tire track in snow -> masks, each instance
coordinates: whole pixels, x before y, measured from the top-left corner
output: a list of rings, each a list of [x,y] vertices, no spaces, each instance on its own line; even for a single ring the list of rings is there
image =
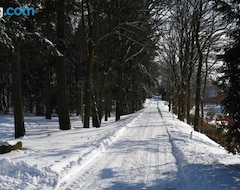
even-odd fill
[[[176,177],[180,178],[179,177],[181,178],[179,180],[178,178],[176,182],[179,190],[183,188],[183,190],[186,188],[187,189],[188,189],[186,185],[182,185],[187,183],[184,182],[186,181],[183,176],[184,176],[184,175],[181,170],[182,166],[181,160],[179,156],[179,151],[175,145],[172,138],[170,133],[168,129],[168,125],[169,125],[164,117],[162,113],[162,109],[161,111],[160,106],[159,103],[157,107],[160,117],[162,118],[162,122],[163,122],[166,129],[166,131],[168,135],[168,140],[171,145],[171,150],[172,154],[174,157],[176,161],[176,164],[178,173],[182,173]],[[174,188],[169,188],[172,189],[177,189],[173,187]]]
[[[145,189],[154,188],[155,185],[156,187],[156,181],[155,183],[156,175],[157,175],[161,172],[159,172],[159,167],[154,167],[152,166],[157,166],[161,164],[159,160],[159,154],[156,154],[157,150],[156,152],[157,148],[159,150],[160,145],[158,139],[154,138],[155,136],[154,131],[152,130],[148,130],[148,133],[149,131],[148,137],[151,137],[149,142],[148,145],[148,150],[147,163],[147,167],[145,176],[144,181],[146,185]],[[150,126],[153,128],[158,127],[160,126],[151,125],[151,122],[156,122],[151,120],[153,119],[149,117],[148,120],[148,126]]]
[[[77,165],[67,173],[64,175],[55,188],[55,190],[62,190],[60,189],[68,190],[72,189],[72,184],[78,185],[76,186],[80,189],[84,184],[85,180],[91,178],[89,177],[95,173],[90,171],[95,171],[98,167],[100,162],[104,160],[104,154],[103,154],[109,147],[113,146],[118,139],[124,132],[125,130],[139,119],[149,108],[149,105],[148,107],[141,111],[140,111],[139,115],[134,118],[128,123],[113,135],[113,136],[103,140],[101,144],[99,149],[94,150],[86,155],[83,162],[78,166]],[[75,176],[80,172],[84,174],[78,179],[77,179],[73,176]],[[80,181],[84,182],[80,185],[76,184],[74,180]],[[90,168],[87,167],[93,163],[95,163],[94,165],[90,166]],[[110,141],[110,143],[103,143],[107,141]],[[132,134],[133,137],[136,134]],[[86,167],[89,170],[85,170]],[[69,186],[71,187],[69,189],[68,185]]]
[[[189,181],[188,180],[186,176],[192,174],[187,174],[185,170],[183,169],[186,164],[184,160],[183,161],[184,156],[182,150],[180,150],[178,146],[177,147],[173,139],[170,132],[168,129],[168,125],[169,127],[173,124],[172,123],[168,123],[165,119],[163,112],[166,112],[160,109],[160,105],[158,108],[158,110],[160,114],[161,118],[163,118],[163,121],[166,127],[166,129],[169,139],[169,141],[171,145],[172,153],[175,158],[177,167],[178,168],[178,172],[177,176],[178,180],[177,182],[178,184],[178,188],[179,190],[192,189],[189,185],[189,184],[193,183]],[[202,179],[202,176],[197,176],[196,180],[200,181],[199,180],[198,178],[201,177]]]
[[[77,188],[82,190],[83,189],[92,189],[97,190],[100,186],[96,183],[88,182],[91,181],[93,175],[94,176],[99,175],[98,171],[102,169],[100,168],[114,168],[114,164],[111,163],[115,162],[119,162],[116,164],[122,166],[119,168],[124,168],[127,162],[128,157],[127,159],[124,155],[118,155],[118,161],[113,158],[108,156],[108,149],[104,150],[99,156],[94,159],[96,161],[90,162],[90,163],[83,166],[81,172],[82,175],[77,179],[76,177],[74,180],[70,181],[70,185],[68,184],[65,185],[69,185],[66,189],[66,190],[75,189]],[[135,131],[127,136],[127,139],[134,139],[137,135],[137,131]],[[116,146],[116,147],[120,145],[121,147],[121,142],[117,141],[109,147],[109,149],[112,147]],[[106,169],[104,175],[109,177],[112,170],[108,169],[107,171]],[[66,188],[59,188],[61,189],[65,189]]]
[[[146,154],[137,153],[136,155],[134,151],[127,156],[124,154],[119,154],[115,158],[110,156],[109,157],[109,152],[111,155],[112,151],[108,152],[108,148],[104,154],[104,163],[100,164],[94,164],[92,168],[96,171],[92,173],[96,175],[97,175],[99,169],[100,171],[100,168],[109,168],[106,170],[110,171],[114,171],[113,173],[120,176],[116,177],[121,181],[125,180],[126,181],[130,183],[134,180],[135,177],[137,177],[135,171],[134,173],[135,168],[142,168],[138,170],[140,171],[138,172],[144,172],[144,166],[135,161],[138,161],[145,160]],[[113,144],[109,149],[115,149],[113,150],[117,151],[119,147],[123,146],[123,150],[127,153],[129,153],[130,148],[125,149],[124,144],[125,146],[125,142],[129,141],[133,142],[136,141],[143,140],[147,133],[147,128],[145,127],[144,126],[143,130],[139,130],[136,126],[136,124],[141,116],[140,116],[128,126],[128,129],[131,130],[131,134],[126,131],[124,140],[120,139]],[[103,183],[99,185],[98,183],[94,183],[90,182],[91,183],[86,183],[81,186],[81,189],[103,189],[107,188],[110,184],[105,184]],[[129,174],[125,176],[124,173],[126,172],[130,173]],[[139,140],[139,136],[144,138],[140,139]],[[134,164],[130,161],[134,160]],[[110,178],[113,176],[108,175],[107,174]],[[131,159],[128,158],[131,157]],[[130,177],[125,177],[128,176]]]
[[[170,179],[174,177],[176,171],[175,160],[171,152],[171,146],[167,132],[162,119],[159,118],[159,114],[155,105],[152,105],[128,126],[122,135],[104,151],[87,164],[85,164],[78,169],[79,172],[69,181],[64,184],[60,185],[58,190],[78,189],[85,190],[106,190],[139,189],[148,189],[155,190],[174,189]]]

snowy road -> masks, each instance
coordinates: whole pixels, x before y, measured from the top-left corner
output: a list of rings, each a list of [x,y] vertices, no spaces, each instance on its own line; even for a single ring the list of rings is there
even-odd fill
[[[174,185],[177,171],[176,160],[172,153],[172,148],[167,130],[166,125],[159,112],[158,111],[157,104],[154,103],[145,110],[138,119],[134,120],[121,136],[109,147],[89,162],[79,168],[79,172],[75,173],[73,177],[69,173],[66,181],[62,181],[57,189],[62,190],[62,189],[103,190],[148,189],[154,190],[165,189],[175,189]]]
[[[109,121],[103,123],[101,128],[92,128],[86,129],[82,128],[81,123],[78,117],[72,117],[73,130],[59,131],[57,118],[54,118],[50,121],[40,117],[27,117],[25,122],[27,129],[27,136],[21,139],[24,145],[23,150],[0,155],[0,189],[9,190],[23,189],[30,190],[140,190],[240,190],[240,155],[234,155],[230,154],[221,146],[203,134],[193,131],[192,126],[180,121],[171,113],[168,110],[167,102],[159,101],[159,110],[156,101],[152,100],[147,100],[144,105],[144,108],[138,112],[121,117],[120,121],[114,123],[114,118],[110,118]],[[14,124],[12,116],[0,116],[0,140],[12,142],[9,134],[14,134]]]

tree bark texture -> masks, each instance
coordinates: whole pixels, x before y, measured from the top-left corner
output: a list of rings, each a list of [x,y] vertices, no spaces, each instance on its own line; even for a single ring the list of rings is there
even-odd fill
[[[22,100],[23,100],[22,96],[21,87],[21,83],[20,64],[20,49],[19,44],[17,41],[15,45],[14,59],[12,63],[12,93],[13,99],[14,115],[15,133],[15,138],[23,137],[25,134],[24,118],[23,109],[23,104]]]
[[[202,13],[202,1],[200,1],[198,10],[196,10],[196,29],[195,33],[196,37],[196,44],[198,56],[198,64],[196,80],[196,91],[195,108],[194,125],[194,129],[197,130],[199,130],[200,113],[201,94],[201,87],[202,75],[203,57],[203,53],[201,48],[199,36],[200,26],[200,20]]]
[[[65,1],[63,0],[58,0],[57,5],[57,32],[58,48],[61,54],[63,54],[58,57],[58,61],[56,67],[58,95],[58,108],[59,122],[59,126],[61,130],[69,130],[71,127],[69,113],[69,109],[67,91],[66,70],[65,51],[66,51],[65,42]]]

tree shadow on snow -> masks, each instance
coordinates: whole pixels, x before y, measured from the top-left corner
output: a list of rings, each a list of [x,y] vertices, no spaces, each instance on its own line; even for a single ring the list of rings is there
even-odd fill
[[[235,190],[239,189],[240,185],[240,166],[239,164],[233,165],[225,165],[218,163],[212,165],[196,164],[191,164],[183,166],[179,168],[178,177],[184,183],[182,183],[186,188],[186,190],[192,190],[190,189],[199,190]]]
[[[240,186],[240,165],[230,165],[216,164],[212,165],[196,164],[188,164],[190,165],[183,166],[175,173],[163,173],[159,174],[159,178],[151,182],[152,186],[149,186],[145,183],[141,181],[138,183],[130,183],[123,181],[114,180],[114,177],[117,177],[119,174],[115,172],[110,168],[103,170],[101,175],[103,179],[109,178],[113,178],[113,181],[111,186],[104,189],[105,190],[166,190],[238,190]],[[132,175],[128,171],[125,175]],[[157,171],[159,166],[155,166]],[[142,169],[136,168],[137,171]]]
[[[139,190],[144,189],[144,185],[145,187],[144,183],[130,184],[123,182],[114,182],[112,186],[104,189],[105,190]]]

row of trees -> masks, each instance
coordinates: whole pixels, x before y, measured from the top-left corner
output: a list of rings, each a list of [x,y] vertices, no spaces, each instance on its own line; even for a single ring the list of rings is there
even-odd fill
[[[159,56],[162,63],[161,68],[163,82],[169,90],[169,101],[180,120],[186,120],[194,125],[194,129],[198,131],[202,123],[202,119],[203,113],[201,114],[206,86],[207,78],[216,61],[215,55],[223,49],[223,35],[226,31],[228,25],[222,21],[223,15],[215,10],[213,1],[205,0],[195,0],[191,1],[183,0],[178,0],[176,1],[170,1],[169,6],[166,10],[166,21],[164,25],[166,32],[164,36],[159,43],[160,47]],[[191,118],[190,111],[194,105],[195,111],[194,118]]]
[[[0,83],[0,111],[6,113],[10,112],[12,107],[14,108],[15,127],[15,138],[25,135],[24,120],[24,112],[40,114],[45,114],[47,119],[51,119],[52,113],[57,113],[59,117],[59,125],[61,130],[67,130],[71,128],[69,113],[82,114],[85,129],[90,127],[90,115],[93,119],[93,127],[100,127],[102,118],[104,114],[106,120],[114,105],[117,121],[124,114],[134,112],[140,108],[147,95],[149,87],[156,85],[159,72],[158,66],[154,60],[157,47],[158,35],[157,30],[161,20],[159,12],[160,2],[142,0],[137,2],[126,0],[117,1],[111,0],[100,0],[92,1],[86,0],[78,1],[72,0],[34,1],[26,0],[20,1],[10,0],[2,3],[4,10],[8,7],[31,6],[35,7],[35,16],[23,17],[14,16],[1,18],[0,29],[0,43],[1,49],[0,70],[1,74]]]
[[[225,99],[222,103],[225,114],[231,118],[231,121],[225,130],[227,133],[226,145],[228,150],[233,153],[240,153],[240,106],[238,103],[240,91],[239,80],[240,78],[239,61],[240,39],[239,34],[240,12],[239,8],[240,4],[240,0],[230,0],[232,1],[218,0],[209,1],[207,0],[195,0],[191,1],[183,0],[169,1],[168,6],[165,10],[165,18],[166,22],[162,26],[166,32],[159,42],[160,49],[159,54],[159,59],[161,63],[161,75],[163,84],[169,89],[168,97],[171,106],[178,115],[178,118],[193,124],[195,130],[199,130],[203,122],[203,104],[207,81],[212,69],[217,69],[213,66],[220,60],[224,61],[221,69],[223,77],[218,78],[219,87],[223,91]],[[194,106],[195,108],[194,118],[192,119],[190,115],[190,109]]]

